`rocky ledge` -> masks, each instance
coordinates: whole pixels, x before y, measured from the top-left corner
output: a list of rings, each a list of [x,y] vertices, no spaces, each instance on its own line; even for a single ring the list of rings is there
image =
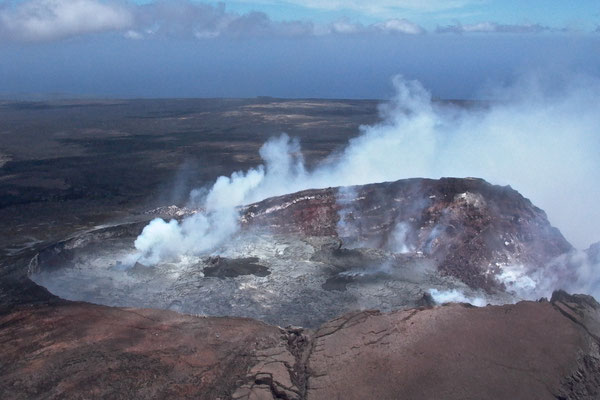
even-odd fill
[[[551,301],[523,302],[513,305],[477,308],[462,304],[455,304],[386,313],[367,311],[351,313],[330,321],[314,331],[297,327],[279,328],[248,319],[186,316],[170,311],[114,308],[83,303],[67,303],[50,306],[20,306],[0,316],[0,387],[3,399],[125,398],[129,399],[170,398],[219,399],[450,399],[483,398],[506,399],[597,399],[600,395],[600,305],[589,296],[573,296],[557,291]]]

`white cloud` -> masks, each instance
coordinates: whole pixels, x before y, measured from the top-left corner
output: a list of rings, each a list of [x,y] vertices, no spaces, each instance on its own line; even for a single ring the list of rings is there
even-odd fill
[[[138,31],[147,31],[148,27],[152,27],[152,35],[181,36],[193,36],[201,40],[225,36],[233,37],[264,36],[319,36],[333,34],[393,33],[414,34],[424,33],[423,28],[405,19],[392,19],[376,24],[366,26],[358,22],[343,18],[328,24],[318,24],[308,21],[272,21],[267,14],[260,12],[252,12],[241,14],[226,11],[224,4],[214,6],[182,0],[177,0],[170,2],[163,1],[149,4],[140,8],[137,14]]]
[[[335,9],[374,13],[378,11],[387,18],[368,26],[346,17],[330,23],[314,23],[310,21],[274,21],[266,13],[254,11],[242,14],[226,10],[224,2],[215,5],[189,0],[156,0],[140,5],[128,0],[13,0],[0,4],[0,39],[38,41],[53,40],[92,33],[107,32],[118,32],[122,37],[133,40],[156,37],[184,37],[205,40],[226,36],[233,37],[279,37],[368,34],[395,34],[416,35],[426,33],[424,28],[405,18],[389,18],[395,15],[403,14],[402,10],[419,10],[456,8],[468,3],[480,2],[486,0],[457,0],[453,1],[431,0],[427,1],[405,0],[396,1],[388,0],[370,2],[331,0],[302,2],[303,6],[316,9]],[[472,33],[495,32],[533,33],[554,30],[538,24],[507,25],[491,22],[483,22],[475,24],[465,25],[459,24],[437,27],[436,33]],[[264,0],[263,3],[302,3],[296,0],[276,1]]]
[[[379,23],[373,25],[374,28],[387,32],[395,32],[407,34],[421,34],[425,32],[424,28],[409,21],[405,19],[392,19]]]
[[[292,21],[277,22],[272,20],[263,12],[253,12],[242,14],[226,11],[224,3],[213,5],[194,2],[190,0],[160,0],[141,5],[134,4],[131,0],[27,0],[23,1],[12,1],[0,6],[0,37],[15,40],[37,41],[52,40],[98,32],[118,32],[127,39],[136,39],[156,37],[193,37],[204,40],[221,36],[232,36],[239,37],[269,35],[274,36],[290,36],[315,35],[317,30],[312,22]]]
[[[346,19],[341,19],[332,23],[325,27],[315,27],[313,33],[317,35],[328,34],[332,33],[339,34],[353,34],[376,33],[406,34],[411,35],[415,35],[422,34],[426,32],[424,28],[412,22],[405,19],[391,19],[381,22],[365,26],[363,24]]]
[[[0,27],[11,37],[27,40],[49,40],[81,34],[108,31],[119,31],[127,28],[133,24],[133,17],[129,9],[120,3],[112,2],[104,2],[97,0],[31,0],[17,3],[12,2],[0,9]]]
[[[346,19],[336,21],[331,24],[331,31],[336,33],[347,34],[359,33],[365,30],[365,28],[362,24],[358,23],[352,22]]]
[[[465,25],[458,23],[451,25],[439,27],[436,30],[437,33],[455,33],[459,34],[464,33],[539,33],[553,30],[552,28],[538,24],[501,24],[487,21],[478,23]]]
[[[124,36],[129,39],[134,39],[136,40],[141,39],[144,37],[143,34],[137,31],[133,30],[128,30],[128,31],[124,33]]]

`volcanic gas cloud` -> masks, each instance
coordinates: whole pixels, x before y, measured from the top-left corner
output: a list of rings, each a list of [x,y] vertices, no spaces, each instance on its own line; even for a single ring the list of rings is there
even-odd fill
[[[583,248],[600,238],[597,228],[600,214],[594,203],[600,194],[600,186],[595,176],[600,167],[597,155],[600,148],[600,104],[593,99],[600,83],[592,78],[573,79],[559,87],[544,85],[542,79],[524,78],[515,86],[494,91],[494,96],[505,100],[465,107],[446,102],[432,101],[430,93],[418,82],[395,77],[396,97],[380,107],[381,122],[373,126],[362,127],[360,135],[310,171],[304,166],[300,143],[284,134],[265,143],[259,152],[265,163],[251,170],[235,172],[229,177],[221,176],[212,186],[194,190],[190,195],[189,207],[199,211],[183,219],[166,221],[158,218],[149,223],[135,242],[136,252],[128,262],[136,260],[145,265],[154,265],[187,255],[194,256],[213,252],[240,232],[240,207],[266,198],[307,189],[358,185],[415,177],[439,178],[446,176],[483,178],[494,184],[510,185],[545,210],[551,220],[577,248]],[[547,254],[546,267],[554,272],[551,278],[532,272],[531,265],[505,263],[501,275],[520,297],[529,298],[550,294],[561,277],[575,269],[575,278],[569,284],[571,290],[597,294],[598,283],[592,278],[598,266],[588,254],[562,245]],[[410,221],[395,221],[385,248],[400,254],[421,251],[408,239],[418,235]],[[336,193],[337,211],[336,234],[342,237],[347,214],[359,221],[364,216],[352,209],[357,198],[350,187]],[[489,200],[466,191],[460,200],[477,208]],[[426,208],[427,203],[421,195],[413,206],[415,210]]]

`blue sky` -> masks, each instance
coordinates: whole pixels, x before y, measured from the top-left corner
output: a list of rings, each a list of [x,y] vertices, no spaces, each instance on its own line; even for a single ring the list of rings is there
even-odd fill
[[[347,17],[365,23],[372,23],[385,18],[406,18],[432,30],[438,25],[446,25],[459,21],[465,24],[473,24],[485,21],[492,21],[504,24],[536,23],[557,28],[569,27],[592,31],[600,22],[600,2],[593,0],[566,1],[562,0],[474,0],[454,1],[450,0],[424,1],[355,1],[349,2],[339,1],[314,1],[314,7],[306,7],[307,1],[292,0],[288,1],[267,0],[260,2],[250,1],[227,2],[228,7],[239,12],[248,12],[254,10],[264,11],[274,19],[280,20],[301,18],[322,22]],[[353,7],[353,3],[366,4],[366,7]],[[377,8],[382,8],[378,13]]]
[[[324,23],[344,18],[368,24],[391,18],[404,18],[409,19],[429,29],[435,29],[437,25],[448,25],[459,21],[464,24],[475,24],[484,21],[491,21],[503,24],[539,24],[556,28],[567,28],[585,30],[594,30],[600,23],[600,2],[596,0],[579,0],[575,1],[555,0],[425,0],[385,1],[289,0],[268,0],[258,1],[248,0],[225,2],[229,10],[244,13],[261,10],[275,20],[290,20],[301,19]],[[137,4],[152,4],[152,0],[137,0]],[[206,2],[198,1],[200,3],[215,4],[218,2]]]
[[[0,97],[60,93],[75,96],[128,97],[250,97],[254,96],[384,98],[390,95],[392,75],[399,74],[422,81],[435,96],[453,98],[478,98],[486,88],[532,72],[557,75],[574,74],[600,75],[600,1],[516,0],[287,0],[230,1],[224,3],[178,0],[0,0]]]

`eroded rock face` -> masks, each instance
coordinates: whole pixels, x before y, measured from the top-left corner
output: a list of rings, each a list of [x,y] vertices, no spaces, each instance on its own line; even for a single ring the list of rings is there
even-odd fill
[[[523,265],[533,268],[541,267],[556,257],[572,250],[571,246],[557,229],[551,226],[544,212],[511,188],[492,185],[480,179],[464,179],[444,178],[439,180],[412,179],[345,188],[334,188],[306,191],[268,199],[243,208],[242,221],[246,227],[259,227],[277,233],[297,233],[314,236],[339,236],[346,246],[377,248],[402,253],[418,254],[435,260],[439,270],[466,283],[471,287],[492,290],[502,288],[502,283],[495,278],[502,272],[502,266]]]
[[[248,319],[187,316],[168,311],[113,308],[82,303],[66,303],[49,306],[20,307],[0,316],[0,389],[5,399],[120,398],[137,399],[185,398],[208,399],[442,399],[488,398],[499,399],[557,399],[590,400],[600,397],[600,359],[598,335],[600,305],[588,296],[573,296],[558,291],[551,300],[480,308],[457,304],[384,313],[373,311],[354,312],[335,319],[312,331],[297,327],[278,328]]]
[[[307,399],[328,399],[333,398],[356,399],[374,398],[381,399],[454,399],[477,398],[512,399],[593,399],[600,395],[598,341],[588,331],[588,325],[598,318],[596,301],[564,295],[555,297],[551,302],[522,302],[515,305],[475,308],[456,304],[432,309],[401,311],[385,314],[377,312],[364,312],[347,315],[325,324],[314,333],[313,349],[309,362],[310,377],[308,381]],[[589,319],[575,323],[563,315],[561,308],[569,304],[583,313],[591,313]]]

